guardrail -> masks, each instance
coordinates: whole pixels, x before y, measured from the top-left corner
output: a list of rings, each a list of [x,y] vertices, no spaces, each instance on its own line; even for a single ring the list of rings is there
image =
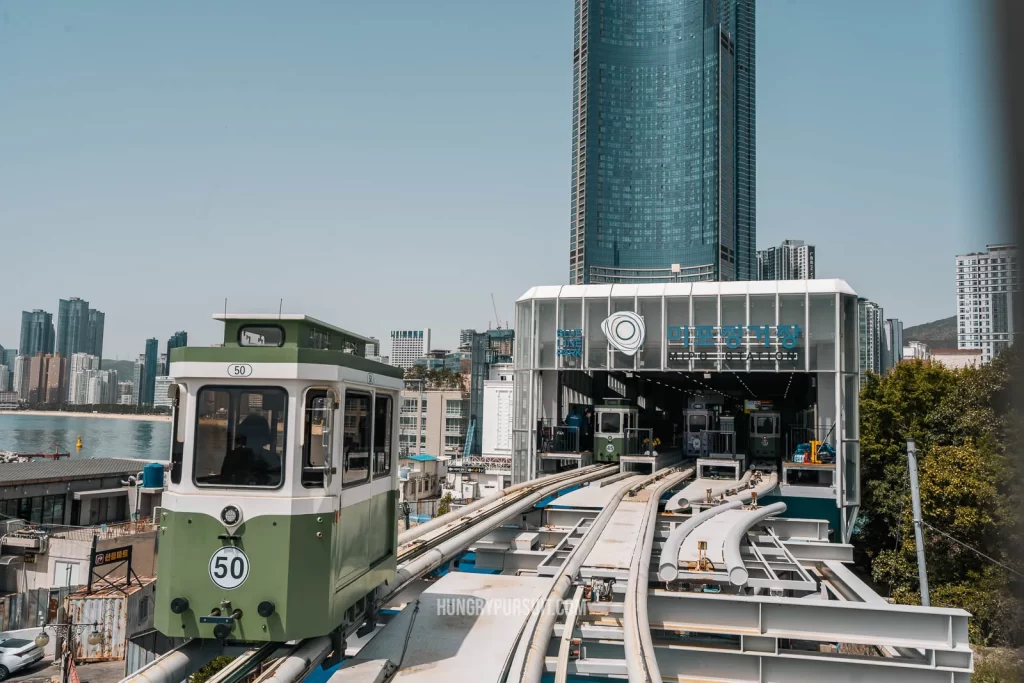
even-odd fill
[[[575,426],[553,424],[553,420],[543,420],[538,431],[537,450],[541,453],[580,453],[580,428]]]

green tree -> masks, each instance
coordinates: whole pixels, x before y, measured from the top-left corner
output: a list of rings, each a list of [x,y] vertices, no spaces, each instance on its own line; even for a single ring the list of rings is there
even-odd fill
[[[438,517],[446,514],[451,511],[451,507],[452,497],[450,492],[444,495],[439,502],[437,510],[437,515]]]
[[[871,560],[873,578],[888,587],[898,603],[920,603],[905,444],[907,437],[916,439],[919,449],[919,475],[932,605],[962,607],[972,612],[971,633],[973,642],[1003,645],[1020,644],[1022,635],[1015,623],[1021,606],[1014,596],[1016,575],[999,564],[1021,571],[1012,558],[1019,539],[1012,522],[1021,502],[1015,462],[1007,457],[1007,447],[1020,421],[1011,400],[1007,382],[1020,356],[1013,348],[985,367],[953,371],[921,361],[901,364],[886,378],[870,376],[861,395],[861,436],[863,491],[862,522],[854,541]],[[977,549],[997,562],[991,561],[966,547]]]
[[[234,657],[218,656],[205,665],[189,678],[190,683],[204,683],[211,678],[234,660]]]

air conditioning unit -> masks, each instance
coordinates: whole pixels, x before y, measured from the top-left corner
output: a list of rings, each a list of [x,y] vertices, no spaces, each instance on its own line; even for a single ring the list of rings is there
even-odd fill
[[[42,553],[46,552],[48,545],[48,533],[33,529],[22,529],[5,535],[0,540],[0,546],[24,549],[25,553]]]

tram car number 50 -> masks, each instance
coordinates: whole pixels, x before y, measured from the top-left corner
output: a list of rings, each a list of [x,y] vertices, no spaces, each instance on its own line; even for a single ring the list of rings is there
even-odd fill
[[[243,551],[236,547],[222,547],[215,552],[211,558],[209,568],[211,578],[216,585],[223,589],[233,589],[239,587],[247,578],[249,571],[249,560]]]

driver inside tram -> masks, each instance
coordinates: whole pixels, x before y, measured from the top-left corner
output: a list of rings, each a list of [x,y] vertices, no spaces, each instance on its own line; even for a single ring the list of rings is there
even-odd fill
[[[273,455],[269,450],[271,442],[269,426],[264,418],[257,414],[249,414],[238,426],[235,441],[235,448],[227,454],[223,462],[221,472],[221,482],[231,485],[270,485],[274,474],[271,462]]]

